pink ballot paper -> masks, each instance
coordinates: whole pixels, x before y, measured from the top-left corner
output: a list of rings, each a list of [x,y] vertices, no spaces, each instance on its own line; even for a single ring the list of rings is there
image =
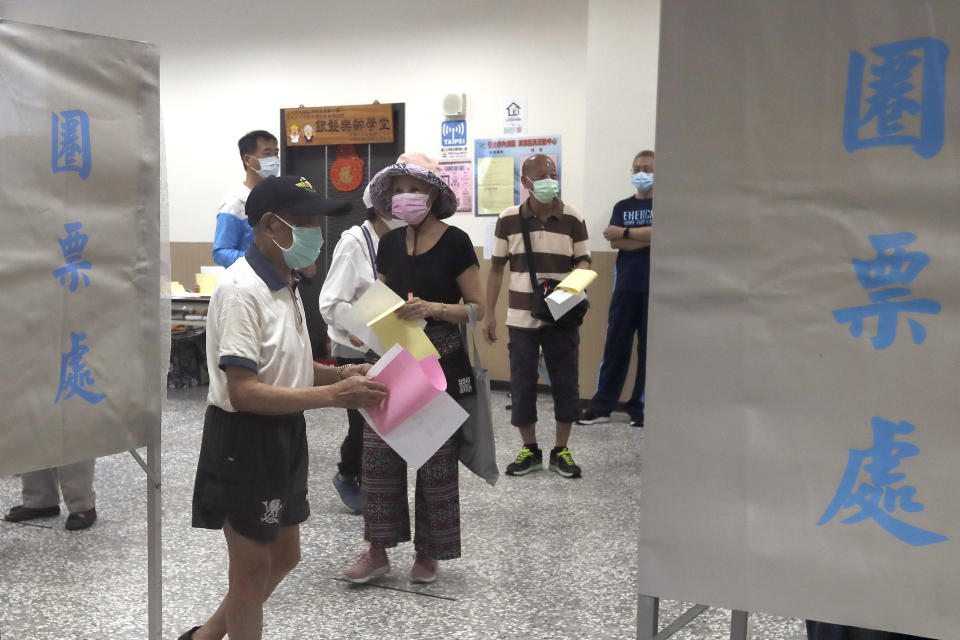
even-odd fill
[[[446,392],[446,380],[436,356],[429,356],[418,361],[407,350],[395,344],[366,375],[388,387],[390,396],[379,406],[359,410],[374,430],[412,467],[418,468],[432,456],[469,416]]]

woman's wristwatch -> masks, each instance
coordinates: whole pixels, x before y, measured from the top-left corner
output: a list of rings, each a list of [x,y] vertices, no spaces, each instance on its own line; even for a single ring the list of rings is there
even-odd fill
[[[629,227],[625,227],[623,231],[623,235],[621,236],[625,239],[628,239],[629,237],[630,228]]]

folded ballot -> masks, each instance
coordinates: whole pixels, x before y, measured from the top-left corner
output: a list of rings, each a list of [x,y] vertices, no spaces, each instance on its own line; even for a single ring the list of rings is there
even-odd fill
[[[364,418],[389,446],[401,456],[412,468],[419,468],[452,436],[469,415],[446,391],[446,379],[435,354],[418,360],[408,351],[398,344],[387,351],[366,375],[389,388],[388,398],[378,406],[359,410]]]
[[[587,297],[584,289],[599,275],[595,271],[587,269],[575,269],[562,281],[556,287],[554,291],[545,300],[554,320],[557,320]]]
[[[378,280],[374,282],[356,302],[342,320],[343,328],[356,336],[370,348],[382,356],[388,349],[397,344],[406,349],[418,360],[431,355],[438,356],[438,352],[423,331],[424,321],[401,320],[395,311],[404,305],[404,301],[384,283]]]

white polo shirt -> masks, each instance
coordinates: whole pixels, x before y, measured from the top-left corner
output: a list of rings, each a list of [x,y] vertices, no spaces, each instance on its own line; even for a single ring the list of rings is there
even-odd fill
[[[312,349],[300,295],[262,254],[254,243],[243,257],[232,264],[219,278],[209,304],[206,343],[209,378],[208,402],[230,412],[237,412],[230,401],[224,366],[241,366],[255,371],[260,382],[276,386],[303,388],[314,384]]]

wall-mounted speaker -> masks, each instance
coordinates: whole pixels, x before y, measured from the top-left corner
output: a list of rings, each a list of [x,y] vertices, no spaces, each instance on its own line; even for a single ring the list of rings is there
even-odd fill
[[[460,94],[450,93],[443,100],[443,112],[446,117],[463,117],[465,113],[465,94],[461,93]]]

